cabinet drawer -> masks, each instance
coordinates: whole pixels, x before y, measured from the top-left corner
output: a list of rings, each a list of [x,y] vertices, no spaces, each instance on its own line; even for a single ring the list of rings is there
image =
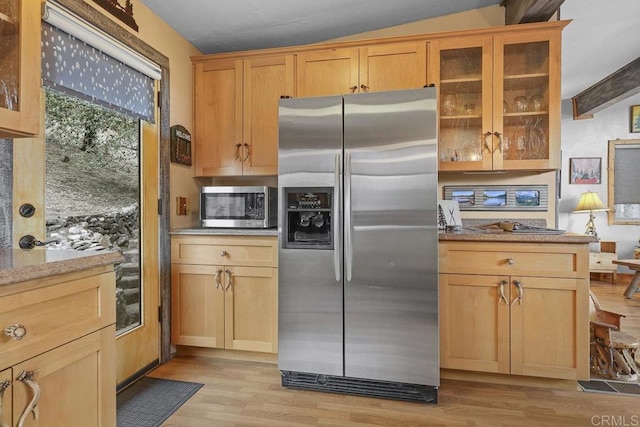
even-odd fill
[[[2,334],[0,338],[0,369],[4,368],[102,328],[115,322],[115,272],[109,272],[104,274],[89,276],[0,298],[0,325]],[[3,333],[5,328],[14,325],[24,326],[26,333],[20,341]]]
[[[588,249],[586,245],[508,243],[498,242],[494,243],[476,242],[449,242],[439,244],[439,270],[443,273],[478,274],[519,275],[546,277],[585,277],[588,273],[588,261],[587,253]]]
[[[185,237],[172,237],[171,246],[171,255],[172,263],[190,264],[270,267],[277,267],[277,237],[263,236],[256,237],[252,236],[235,236],[231,237],[225,236],[221,237],[215,236],[191,236]]]
[[[595,253],[591,252],[589,255],[589,267],[590,271],[597,271],[601,270],[610,271],[616,271],[618,266],[611,261],[618,259],[615,253]]]

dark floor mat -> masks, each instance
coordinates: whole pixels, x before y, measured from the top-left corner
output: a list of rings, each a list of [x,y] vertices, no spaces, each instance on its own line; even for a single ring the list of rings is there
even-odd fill
[[[636,395],[640,397],[640,385],[636,382],[607,381],[603,380],[593,380],[589,381],[578,381],[579,385],[584,392],[596,392],[614,394]]]
[[[157,427],[171,415],[203,386],[203,384],[147,377],[143,377],[117,395],[117,427]]]
[[[612,387],[616,389],[618,392],[627,394],[640,395],[640,386],[636,383],[611,382],[607,383]]]

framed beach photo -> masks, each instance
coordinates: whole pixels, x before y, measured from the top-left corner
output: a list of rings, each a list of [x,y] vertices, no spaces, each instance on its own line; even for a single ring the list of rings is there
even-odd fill
[[[630,107],[630,132],[633,133],[640,133],[640,105],[634,105]]]
[[[569,184],[601,184],[601,157],[593,157],[591,158],[569,158],[570,166],[570,177]]]

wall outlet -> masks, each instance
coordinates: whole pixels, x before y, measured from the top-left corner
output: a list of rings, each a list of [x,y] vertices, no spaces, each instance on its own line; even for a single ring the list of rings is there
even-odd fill
[[[188,215],[189,211],[189,204],[188,199],[189,198],[177,196],[179,197],[176,197],[176,215],[180,216],[181,215]]]

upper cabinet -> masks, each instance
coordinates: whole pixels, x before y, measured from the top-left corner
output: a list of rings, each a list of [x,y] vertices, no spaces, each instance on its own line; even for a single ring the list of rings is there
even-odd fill
[[[195,95],[195,121],[195,176],[277,175],[278,134],[278,102],[281,96],[294,96],[294,64],[293,55],[283,55],[242,59],[206,60],[194,63]]]
[[[374,92],[425,87],[427,79],[426,41],[384,44],[361,47],[350,47],[315,50],[298,53],[296,61],[297,69],[297,97],[305,97],[346,94],[351,93]]]
[[[501,32],[495,35],[459,37],[437,40],[432,43],[434,79],[439,89],[439,171],[518,170],[547,170],[560,168],[560,70],[561,26],[552,29],[511,32]]]
[[[40,27],[40,1],[26,0],[7,0],[0,2],[0,138],[10,138],[32,136],[39,133],[40,101],[39,91],[40,83],[40,31],[34,31]]]
[[[195,176],[277,175],[278,101],[281,96],[310,97],[421,88],[430,83],[437,85],[439,100],[439,171],[551,170],[560,168],[560,66],[561,30],[569,21],[543,22],[446,33],[417,35],[387,39],[280,48],[254,52],[239,52],[193,58],[195,74],[194,115],[195,139]]]

